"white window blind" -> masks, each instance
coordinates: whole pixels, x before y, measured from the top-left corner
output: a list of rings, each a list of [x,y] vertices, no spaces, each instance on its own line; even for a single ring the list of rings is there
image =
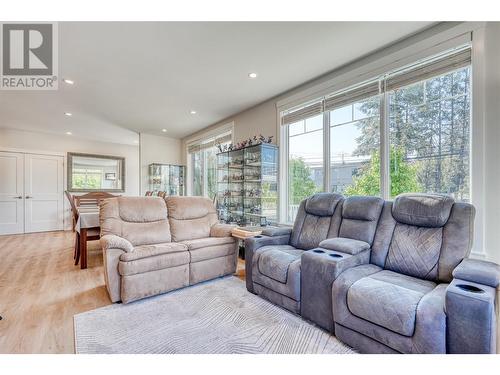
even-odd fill
[[[229,142],[232,140],[231,133],[224,133],[226,134],[222,134],[210,139],[201,141],[201,140],[190,144],[188,147],[188,153],[193,153],[198,152],[202,150],[214,147],[219,144]]]
[[[316,102],[300,108],[286,112],[281,117],[282,121],[282,125],[288,125],[321,114],[323,111],[323,100]]]
[[[352,103],[361,101],[379,94],[379,80],[377,80],[349,90],[326,98],[324,103],[324,107],[325,111],[330,111],[334,109],[339,108]]]
[[[462,68],[471,64],[471,48],[466,48],[447,55],[417,65],[395,73],[389,74],[385,79],[384,86],[386,91],[390,91],[422,81],[444,74],[448,72]]]

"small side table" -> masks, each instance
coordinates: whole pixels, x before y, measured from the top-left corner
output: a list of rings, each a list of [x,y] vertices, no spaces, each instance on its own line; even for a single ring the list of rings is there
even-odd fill
[[[261,234],[262,232],[262,228],[260,227],[238,227],[234,229],[233,229],[231,235],[239,240],[239,251],[240,249],[239,255],[241,259],[245,259],[244,242],[245,239],[253,237]]]

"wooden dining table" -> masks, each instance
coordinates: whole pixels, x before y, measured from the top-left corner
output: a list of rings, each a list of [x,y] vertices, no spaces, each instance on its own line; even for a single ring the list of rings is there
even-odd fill
[[[80,264],[81,269],[87,269],[87,234],[88,230],[93,229],[100,229],[99,216],[99,206],[85,206],[83,207],[78,207],[78,220],[75,226],[75,230],[79,233],[79,242],[81,255]]]

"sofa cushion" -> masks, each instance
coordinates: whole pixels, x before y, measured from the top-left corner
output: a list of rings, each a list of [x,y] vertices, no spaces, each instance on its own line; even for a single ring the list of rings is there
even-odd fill
[[[171,238],[170,227],[167,215],[167,209],[163,199],[155,197],[120,197],[102,200],[100,207],[100,221],[101,235],[114,235],[127,239],[133,246],[170,242]]]
[[[338,238],[333,238],[325,240],[319,243],[319,247],[326,249],[331,250],[337,251],[353,255],[355,255],[365,250],[370,249],[370,245],[363,241],[356,240],[340,237],[336,237]]]
[[[168,210],[168,216],[171,230],[172,240],[176,242],[201,238],[210,237],[210,231],[212,226],[218,223],[218,219],[216,210],[211,200],[207,198],[201,197],[170,196],[166,198]]]
[[[190,260],[190,254],[186,251],[183,252],[167,253],[149,257],[128,261],[120,261],[118,265],[118,269],[121,276],[127,276],[165,269],[189,264]]]
[[[342,196],[338,194],[330,193],[318,193],[313,195],[306,200],[305,207],[305,211],[309,214],[322,217],[325,216],[332,216],[338,203],[342,200]]]
[[[448,196],[435,194],[422,194],[410,193],[408,194],[402,194],[396,197],[392,209],[393,216],[398,222],[410,225],[429,227],[441,227],[445,225],[450,215],[452,207],[454,203],[454,199]]]
[[[167,209],[165,200],[159,197],[128,197],[118,197],[119,209],[120,216],[122,220],[127,222],[142,223],[158,221],[167,219]]]
[[[203,238],[189,240],[185,240],[180,243],[187,245],[188,250],[194,250],[206,247],[221,245],[226,244],[234,244],[236,241],[236,239],[232,237],[207,237]]]
[[[341,237],[363,241],[371,245],[373,241],[378,222],[384,203],[382,199],[377,197],[359,196],[352,196],[345,199],[342,211],[342,219],[339,230],[338,236]]]
[[[347,198],[346,198],[343,204],[342,215],[343,219],[374,221],[378,221],[384,202],[384,200],[378,197],[364,196],[352,196]]]
[[[226,256],[233,255],[237,258],[237,245],[236,241],[231,243],[227,243],[211,246],[198,248],[193,250],[189,250],[191,257],[191,263],[193,263]]]
[[[120,260],[126,262],[149,257],[152,257],[164,254],[179,252],[186,252],[188,249],[187,245],[180,243],[160,243],[162,244],[136,246],[132,252],[124,253],[120,256]]]
[[[278,249],[271,249],[260,255],[258,266],[260,273],[275,280],[284,284],[286,284],[287,280],[288,270],[291,263],[300,258],[302,253],[298,251],[282,251]]]
[[[424,279],[436,280],[438,275],[438,264],[442,242],[442,228],[433,228],[419,227],[408,225],[398,223],[395,228],[384,268],[389,270]]]
[[[349,289],[347,293],[347,304],[349,309],[355,316],[376,324],[399,334],[410,337],[414,334],[416,318],[417,307],[422,297],[434,289],[435,285],[434,283],[395,273],[391,271],[382,271],[363,278],[355,282]]]

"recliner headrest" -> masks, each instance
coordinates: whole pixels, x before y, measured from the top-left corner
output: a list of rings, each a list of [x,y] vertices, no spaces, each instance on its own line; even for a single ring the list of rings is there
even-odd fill
[[[342,217],[345,219],[372,221],[378,220],[383,207],[384,201],[382,198],[369,196],[352,196],[345,199],[343,206]]]
[[[338,203],[343,199],[342,195],[334,193],[317,193],[308,198],[307,199],[305,205],[305,211],[309,214],[322,217],[325,216],[332,216]]]
[[[454,199],[446,195],[434,194],[425,194],[409,193],[398,195],[395,199],[392,208],[392,214],[395,220],[402,223],[415,226],[430,227],[442,227],[447,223],[454,203]]]

